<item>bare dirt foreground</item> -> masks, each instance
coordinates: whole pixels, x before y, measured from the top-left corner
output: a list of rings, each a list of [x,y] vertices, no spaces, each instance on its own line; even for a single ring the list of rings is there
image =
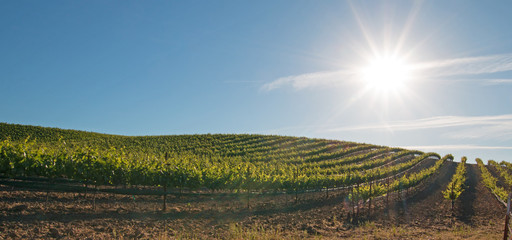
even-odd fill
[[[206,239],[301,239],[305,238],[344,239],[497,239],[502,238],[505,208],[481,182],[480,172],[476,165],[468,164],[468,173],[467,188],[456,204],[456,209],[453,214],[450,209],[450,202],[443,199],[441,191],[445,189],[455,169],[456,163],[448,163],[442,168],[441,172],[422,188],[412,192],[393,195],[389,202],[384,198],[374,201],[374,206],[368,215],[367,205],[360,212],[360,224],[351,223],[350,209],[344,192],[300,194],[297,204],[293,195],[272,195],[248,197],[234,194],[194,194],[168,195],[167,211],[162,211],[162,197],[158,196],[117,194],[100,192],[96,194],[50,191],[47,198],[47,191],[30,183],[3,179],[0,185],[0,239]]]

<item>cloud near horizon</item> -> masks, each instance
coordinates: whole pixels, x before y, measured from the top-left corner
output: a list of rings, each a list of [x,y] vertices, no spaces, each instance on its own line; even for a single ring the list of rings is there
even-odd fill
[[[512,146],[492,146],[474,145],[468,144],[470,145],[435,145],[413,146],[400,146],[401,148],[419,150],[512,150]]]
[[[412,67],[413,71],[421,72],[422,78],[434,78],[486,74],[495,73],[499,72],[512,71],[512,53],[506,54],[485,56],[461,58],[449,59],[423,63],[413,64]],[[278,78],[271,82],[265,83],[261,88],[262,90],[269,91],[279,88],[290,86],[296,90],[301,90],[307,88],[324,86],[329,87],[337,86],[353,82],[357,77],[357,71],[347,68],[343,70],[315,72],[289,76]],[[485,79],[484,83],[495,85],[512,83],[512,79]]]
[[[321,132],[365,131],[410,131],[439,128],[450,128],[459,127],[463,129],[449,131],[445,135],[451,138],[460,139],[492,138],[495,139],[512,139],[512,114],[504,114],[506,115],[482,116],[442,116],[405,121],[398,121],[387,123],[368,125],[360,125],[325,129]]]

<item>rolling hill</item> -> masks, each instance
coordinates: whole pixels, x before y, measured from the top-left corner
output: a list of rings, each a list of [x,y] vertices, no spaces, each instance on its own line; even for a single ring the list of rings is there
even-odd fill
[[[26,219],[24,226],[39,230],[36,236],[56,238],[63,237],[81,238],[91,234],[99,238],[121,236],[131,238],[146,238],[132,230],[148,233],[147,238],[293,238],[323,236],[329,238],[359,237],[370,232],[374,237],[387,236],[433,236],[430,232],[417,229],[445,226],[444,230],[449,232],[454,222],[466,226],[486,225],[476,233],[497,234],[496,225],[503,207],[489,190],[485,188],[481,173],[475,165],[466,164],[468,172],[464,185],[466,189],[455,202],[455,209],[450,210],[450,202],[443,198],[443,192],[454,174],[457,165],[450,154],[442,157],[437,154],[361,143],[298,137],[247,134],[222,134],[147,136],[122,136],[70,130],[0,123],[0,187],[2,191],[0,225],[8,229],[13,238],[24,238],[27,231],[18,232],[18,218]],[[97,220],[111,227],[87,233],[86,229],[90,228]],[[44,221],[50,220],[53,231],[31,216],[40,214],[45,211]],[[392,226],[412,226],[401,235],[389,231]],[[382,227],[368,229],[360,225],[369,221]],[[65,221],[80,232],[60,226]],[[442,233],[436,237],[443,239],[452,233]],[[148,226],[148,220],[164,227]],[[127,224],[133,224],[130,229],[123,228]],[[117,230],[121,235],[111,235]]]

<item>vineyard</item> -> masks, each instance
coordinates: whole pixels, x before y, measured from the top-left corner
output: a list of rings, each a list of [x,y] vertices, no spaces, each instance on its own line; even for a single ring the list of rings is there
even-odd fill
[[[453,224],[454,218],[466,224],[479,222],[483,215],[476,215],[473,204],[481,200],[474,193],[491,195],[503,200],[512,185],[511,165],[507,162],[497,163],[491,160],[487,167],[477,158],[478,169],[462,160],[459,164],[453,162],[453,156],[366,144],[331,140],[248,134],[218,134],[132,137],[0,123],[0,185],[2,189],[0,226],[3,230],[12,229],[8,238],[27,238],[14,232],[17,217],[26,216],[25,225],[38,230],[37,236],[57,238],[67,236],[83,238],[85,233],[68,233],[62,228],[45,226],[64,222],[74,224],[92,224],[96,220],[106,221],[116,227],[88,232],[99,238],[121,236],[129,238],[204,238],[250,238],[249,233],[275,235],[280,237],[301,238],[312,235],[347,237],[347,230],[371,220],[387,226],[410,223],[412,216],[420,217],[440,211],[443,218],[434,224]],[[415,213],[426,200],[442,207],[429,213]],[[499,201],[493,199],[499,205],[489,213],[502,211]],[[123,224],[132,224],[133,229],[123,229]],[[32,217],[42,213],[45,217],[39,220]],[[77,213],[88,216],[89,220],[83,220]],[[148,231],[147,220],[153,224]],[[194,231],[187,231],[192,223]],[[468,215],[469,207],[473,212]]]

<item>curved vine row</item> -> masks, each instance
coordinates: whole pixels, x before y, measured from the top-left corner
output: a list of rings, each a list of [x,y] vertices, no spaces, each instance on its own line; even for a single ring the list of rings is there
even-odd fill
[[[466,180],[466,163],[467,159],[465,156],[461,158],[461,162],[457,165],[456,171],[452,178],[451,182],[447,185],[447,187],[445,191],[443,191],[443,195],[445,199],[451,200],[451,209],[453,212],[454,208],[454,203],[457,198],[461,195],[464,190],[464,184]]]
[[[476,160],[477,164],[480,169],[482,174],[482,178],[484,185],[490,189],[497,196],[502,200],[500,201],[506,202],[508,196],[507,192],[503,188],[496,185],[497,179],[491,174],[483,163],[483,162],[480,158],[476,158]]]

